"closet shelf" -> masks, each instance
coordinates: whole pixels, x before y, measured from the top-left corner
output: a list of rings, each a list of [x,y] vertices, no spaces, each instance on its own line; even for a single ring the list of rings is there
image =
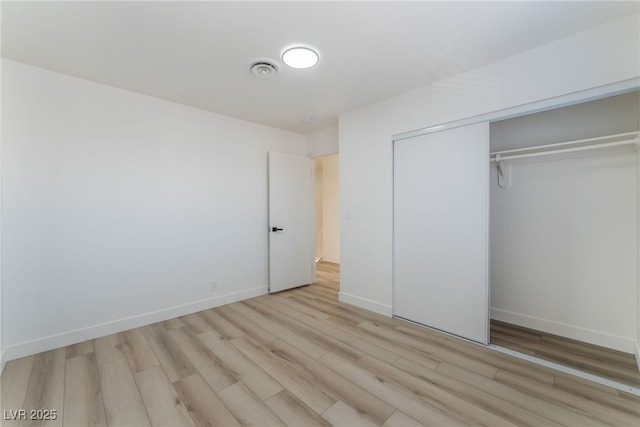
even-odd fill
[[[605,149],[624,146],[633,146],[636,150],[639,143],[639,132],[630,132],[613,135],[551,144],[508,150],[489,153],[491,162],[495,162],[498,170],[498,186],[502,188],[509,188],[511,181],[511,167],[505,161],[543,156],[556,155],[564,155],[569,153],[600,149]]]
[[[600,137],[558,143],[494,152],[490,153],[492,162],[499,162],[509,160],[532,157],[566,153],[614,147],[639,144],[639,132],[628,132],[619,134]]]

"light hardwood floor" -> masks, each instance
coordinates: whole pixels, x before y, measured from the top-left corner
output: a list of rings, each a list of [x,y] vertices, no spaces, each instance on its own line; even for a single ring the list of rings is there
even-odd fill
[[[3,425],[92,426],[160,426],[317,425],[356,426],[480,425],[493,426],[531,425],[535,426],[640,425],[640,398],[520,360],[395,319],[382,316],[337,302],[337,265],[318,263],[318,283],[273,295],[267,295],[9,362],[2,375],[2,409],[54,409],[59,412],[56,421],[3,421]]]
[[[580,370],[591,374],[635,387],[640,387],[640,373],[634,355],[621,352],[586,343],[498,321],[491,320],[491,343],[529,355]]]

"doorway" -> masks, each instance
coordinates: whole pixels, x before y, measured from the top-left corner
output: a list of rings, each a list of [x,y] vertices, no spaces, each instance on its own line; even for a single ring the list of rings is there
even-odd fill
[[[633,354],[633,341],[636,334],[637,250],[637,154],[634,145],[637,139],[640,98],[637,91],[493,122],[489,125],[492,160],[490,185],[491,299],[491,343],[513,351],[634,387],[640,386],[640,374]]]
[[[313,255],[314,251],[313,192],[313,161],[307,157],[288,153],[268,152],[268,245],[269,291],[272,293],[308,284],[313,282],[314,270]]]
[[[315,242],[315,253],[317,282],[339,290],[340,239],[339,177],[339,158],[337,154],[315,158]]]

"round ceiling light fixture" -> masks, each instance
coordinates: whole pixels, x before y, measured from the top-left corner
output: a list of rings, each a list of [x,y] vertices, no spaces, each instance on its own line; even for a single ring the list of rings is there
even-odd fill
[[[285,50],[282,55],[283,62],[289,67],[297,69],[304,69],[313,67],[319,62],[319,54],[314,50],[308,47],[296,46]]]

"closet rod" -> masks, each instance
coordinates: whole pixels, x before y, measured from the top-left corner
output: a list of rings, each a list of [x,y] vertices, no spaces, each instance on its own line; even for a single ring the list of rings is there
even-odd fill
[[[491,153],[491,161],[497,161],[522,158],[555,154],[583,151],[593,149],[623,146],[638,143],[638,131],[628,133],[604,137],[587,139],[583,140],[538,146]],[[626,139],[608,142],[577,146],[575,145],[591,142],[615,139],[627,137]],[[547,149],[544,151],[539,151],[530,153],[516,154],[510,154],[519,152],[537,150],[542,150]],[[567,147],[569,148],[551,149],[556,147]]]
[[[500,154],[508,154],[525,151],[539,150],[564,146],[570,146],[588,143],[592,143],[606,141],[610,141],[624,139],[632,139],[637,137],[640,132],[636,131],[623,133],[590,138],[549,144],[505,150],[490,153],[491,155]]]

